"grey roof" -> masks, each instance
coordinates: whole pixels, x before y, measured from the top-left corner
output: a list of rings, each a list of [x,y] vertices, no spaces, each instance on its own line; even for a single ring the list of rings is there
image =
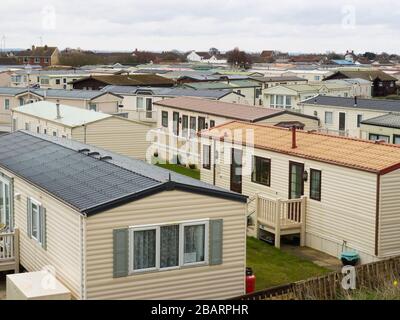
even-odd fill
[[[393,128],[397,128],[400,129],[400,114],[398,113],[390,113],[388,114],[369,119],[365,120],[360,123],[364,124],[378,126]]]
[[[197,97],[213,99],[219,99],[225,96],[230,93],[238,94],[229,89],[215,90],[197,90],[189,88],[181,87],[143,87],[121,86],[108,85],[102,89],[102,91],[111,92],[118,94],[135,95],[141,93],[146,93],[157,96],[168,97],[188,96],[189,97]]]
[[[355,98],[334,97],[330,96],[324,96],[320,95],[309,99],[302,102],[302,104],[308,104],[328,106],[333,106],[351,108],[366,109],[382,111],[395,112],[400,112],[400,100],[376,99],[363,99],[357,98],[357,104],[355,107]]]
[[[295,76],[274,76],[270,77],[260,76],[251,76],[250,79],[262,82],[271,82],[290,81],[298,81],[307,82],[307,79],[302,78]]]
[[[31,87],[30,92],[37,94],[43,97],[60,98],[84,99],[89,100],[93,99],[105,93],[104,91],[96,90],[81,90],[73,89],[75,90],[52,89],[32,89]],[[0,94],[9,95],[18,95],[28,91],[28,88],[18,88],[4,87],[0,87]]]
[[[105,150],[70,140],[22,131],[0,136],[0,166],[32,184],[42,189],[82,213],[90,215],[136,200],[145,196],[166,190],[178,189],[193,192],[245,202],[246,197],[164,169],[148,164],[144,162],[115,154]],[[92,152],[99,152],[101,156],[111,156],[113,160],[103,160],[86,154],[82,149],[88,149]]]

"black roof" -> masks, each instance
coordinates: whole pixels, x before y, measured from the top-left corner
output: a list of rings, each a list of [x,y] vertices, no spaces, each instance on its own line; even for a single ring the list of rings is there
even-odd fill
[[[369,119],[363,121],[360,123],[369,125],[386,127],[391,128],[400,128],[400,114],[396,113],[390,113],[388,114]]]
[[[22,131],[0,136],[0,166],[47,192],[80,212],[91,215],[138,199],[161,191],[176,189],[204,194],[246,202],[246,197],[170,171],[148,164],[143,161],[133,159],[115,154],[105,150],[70,140]],[[109,156],[113,158],[100,160],[100,156]],[[88,150],[89,150],[98,154],[88,155]]]
[[[360,109],[366,109],[382,111],[395,112],[400,112],[400,100],[376,99],[370,99],[350,98],[340,97],[324,96],[320,95],[309,99],[302,102],[302,104],[311,104],[329,106],[333,106]]]

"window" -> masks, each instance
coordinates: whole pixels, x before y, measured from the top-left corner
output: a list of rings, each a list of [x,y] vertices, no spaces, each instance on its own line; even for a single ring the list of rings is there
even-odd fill
[[[162,125],[163,127],[168,128],[168,112],[166,111],[162,111]]]
[[[333,124],[333,113],[331,112],[326,111],[325,114],[325,124]]]
[[[292,98],[290,96],[286,96],[286,106],[284,107],[289,108],[293,107],[292,106]]]
[[[183,137],[187,138],[188,137],[188,133],[189,119],[187,115],[183,115],[182,118],[182,133]]]
[[[321,175],[322,175],[320,170],[310,169],[310,198],[314,200],[321,201]]]
[[[195,136],[196,134],[196,117],[190,117],[190,136],[191,138]]]
[[[60,85],[61,83],[60,79],[56,79],[55,81],[56,85]]]
[[[203,168],[209,170],[211,169],[211,160],[210,162],[211,156],[211,146],[209,145],[203,145]]]
[[[28,63],[29,60],[28,57],[24,57],[23,59],[24,63]]]
[[[63,83],[66,84],[67,83],[67,79],[65,78],[63,78]]]
[[[271,95],[270,98],[270,105],[271,107],[275,107],[275,95]]]
[[[136,100],[137,106],[137,110],[144,110],[144,98],[142,97],[137,97]]]
[[[204,130],[206,127],[206,121],[204,117],[198,117],[198,131]]]
[[[370,133],[369,136],[369,140],[374,141],[386,141],[384,142],[388,143],[390,142],[390,138],[389,136],[376,134]]]
[[[10,108],[10,100],[9,99],[5,99],[4,102],[4,106],[5,110],[9,110]]]
[[[276,98],[276,107],[279,108],[283,108],[284,106],[284,96],[280,95],[277,95]]]
[[[318,117],[318,111],[314,111],[313,113],[315,117]]]
[[[37,201],[29,197],[27,201],[28,203],[28,218],[27,216],[28,222],[28,236],[35,240],[39,243],[45,248],[45,244],[46,240],[45,238],[46,234],[46,217],[45,219],[46,212],[43,206]]]
[[[360,128],[361,126],[361,124],[363,117],[362,115],[358,114],[357,117],[357,127]]]
[[[215,126],[215,120],[210,120],[210,128],[214,128]]]
[[[400,144],[400,135],[394,135],[393,138],[393,144]]]
[[[30,129],[30,124],[29,123],[25,123],[25,130],[29,131]]]
[[[57,136],[57,132],[55,131],[53,131],[53,136]]]
[[[177,112],[173,112],[173,131],[174,135],[178,136],[179,134],[179,113]]]
[[[97,105],[94,103],[89,103],[89,110],[96,111],[97,111]]]
[[[208,262],[208,221],[201,221],[197,222],[192,222],[177,224],[131,228],[130,237],[130,272],[133,273],[147,271],[175,269],[181,266],[190,265],[203,264]]]
[[[47,78],[42,78],[40,81],[41,84],[44,85],[49,85],[49,79]]]
[[[11,193],[12,191],[10,186],[10,182],[9,180],[5,178],[0,176],[0,224],[3,224],[9,227],[11,226],[11,217],[12,219],[11,210],[12,206],[11,205],[11,201],[12,197]]]
[[[46,64],[49,63],[49,58],[45,58],[44,61]]]
[[[35,63],[40,63],[40,58],[35,57],[37,58],[34,59]]]
[[[152,98],[146,98],[146,118],[151,119],[152,117],[152,113],[153,109],[152,107],[153,105]]]
[[[314,80],[316,81],[320,81],[320,76],[314,76]]]
[[[256,156],[254,156],[253,159],[252,178],[252,182],[260,184],[267,186],[270,186],[271,166],[271,160],[269,159],[264,158]]]
[[[40,133],[40,126],[37,126],[37,128],[36,132],[39,133]]]
[[[47,129],[44,129],[43,132],[45,134],[47,134]]]

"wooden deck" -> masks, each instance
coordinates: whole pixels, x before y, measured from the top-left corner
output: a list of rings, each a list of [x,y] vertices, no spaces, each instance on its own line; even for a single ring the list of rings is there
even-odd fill
[[[306,197],[302,197],[301,199],[294,199],[290,200],[274,199],[263,195],[257,194],[255,200],[256,206],[255,211],[257,219],[256,220],[256,229],[257,231],[261,229],[271,233],[275,235],[275,246],[280,249],[280,240],[281,236],[295,234],[300,234],[300,245],[305,246],[305,227],[306,205]]]
[[[0,233],[0,271],[5,271],[14,270],[15,274],[19,272],[19,230],[15,228],[14,232]]]

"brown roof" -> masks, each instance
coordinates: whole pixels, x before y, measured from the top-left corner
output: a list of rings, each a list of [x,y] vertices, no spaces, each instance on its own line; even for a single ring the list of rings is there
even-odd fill
[[[258,124],[252,124],[235,121],[207,131],[203,131],[202,136],[211,137],[227,141],[231,141],[231,134],[221,136],[221,132],[233,132],[234,130],[242,130],[243,140],[246,144],[246,129],[254,129],[254,147],[257,148],[313,160],[375,173],[385,174],[400,168],[400,146],[355,139],[336,136],[302,131],[297,131],[296,138],[297,148],[292,149],[292,134],[290,129],[280,128]]]
[[[58,48],[56,47],[52,47],[45,46],[41,47],[34,47],[31,49],[29,49],[24,51],[20,51],[16,53],[16,56],[25,57],[51,57],[56,49]]]
[[[90,79],[94,79],[109,85],[116,85],[137,86],[153,86],[170,84],[171,86],[174,85],[174,81],[170,79],[156,75],[152,74],[132,74],[128,75],[96,75],[79,79],[71,83],[78,83]]]
[[[278,115],[287,113],[314,119],[318,120],[317,118],[285,110],[260,107],[256,107],[240,104],[217,101],[191,97],[178,97],[176,98],[166,99],[153,103],[156,105],[190,111],[228,118],[230,119],[241,120],[250,122],[254,122],[269,118]]]
[[[398,79],[393,77],[390,75],[382,71],[378,70],[363,70],[351,71],[353,70],[348,71],[342,70],[344,71],[338,71],[325,79],[326,80],[333,78],[339,74],[339,75],[343,75],[344,77],[352,79],[353,78],[359,78],[370,81],[373,81],[378,78],[383,81],[397,81]]]

